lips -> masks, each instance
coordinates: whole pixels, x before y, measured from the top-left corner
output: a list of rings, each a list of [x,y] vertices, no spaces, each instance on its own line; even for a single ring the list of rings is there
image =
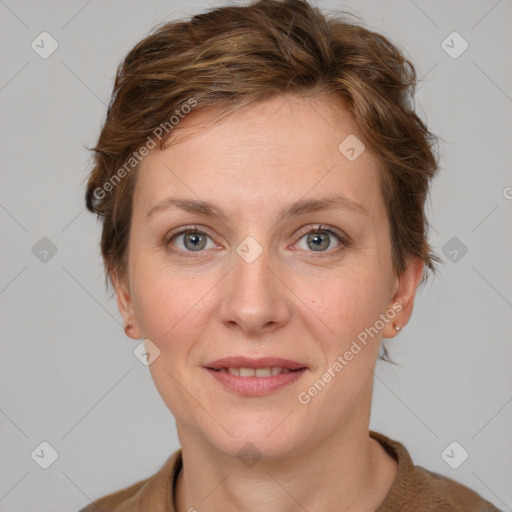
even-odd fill
[[[239,373],[237,367],[230,366],[228,370],[221,368],[216,370],[211,368],[205,368],[205,371],[209,373],[215,381],[219,382],[224,389],[239,396],[254,397],[267,395],[278,391],[292,385],[302,378],[308,369],[304,367],[293,370],[285,367],[271,367],[272,372],[269,376],[269,367],[257,368],[241,367]],[[249,361],[239,358],[235,360],[231,358],[226,360],[220,360],[213,363],[216,366],[224,364],[251,364],[255,365],[266,364],[287,364],[290,366],[296,366],[300,363],[288,360],[273,358],[268,358]]]
[[[251,358],[239,356],[237,357],[227,357],[210,362],[204,365],[205,368],[213,370],[218,370],[232,368],[250,368],[255,369],[276,367],[285,368],[291,370],[307,369],[307,365],[296,361],[282,358],[269,357],[257,358]]]

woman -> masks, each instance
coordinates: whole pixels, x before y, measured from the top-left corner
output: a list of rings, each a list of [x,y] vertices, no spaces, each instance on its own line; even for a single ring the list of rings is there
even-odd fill
[[[156,475],[91,503],[84,511],[296,511],[498,511],[470,488],[414,465],[404,445],[369,429],[374,369],[383,338],[393,338],[410,320],[416,291],[440,260],[428,246],[424,205],[437,165],[433,136],[410,107],[416,81],[414,68],[387,39],[341,17],[327,19],[305,2],[269,0],[244,7],[223,7],[184,22],[165,23],[133,48],[118,70],[112,100],[95,152],[95,161],[86,192],[87,207],[103,219],[102,250],[108,278],[114,287],[128,337],[145,340],[142,354],[161,396],[175,418],[181,449],[170,456]]]

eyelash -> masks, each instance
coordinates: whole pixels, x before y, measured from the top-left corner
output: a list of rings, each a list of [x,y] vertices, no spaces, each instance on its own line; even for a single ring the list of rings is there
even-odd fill
[[[323,255],[331,256],[340,252],[351,246],[352,241],[348,237],[343,235],[324,225],[319,225],[313,228],[309,228],[300,232],[299,241],[306,235],[311,234],[318,234],[327,233],[336,237],[340,243],[339,247],[325,251],[306,251],[315,254],[313,257],[326,257]],[[174,239],[185,234],[194,233],[202,235],[212,239],[210,235],[195,225],[191,225],[184,228],[177,232],[171,233],[167,236],[165,242],[166,246],[169,246]],[[180,254],[184,257],[189,257],[194,258],[199,256],[192,255],[194,251],[172,250],[172,252]],[[199,253],[205,251],[196,251]]]

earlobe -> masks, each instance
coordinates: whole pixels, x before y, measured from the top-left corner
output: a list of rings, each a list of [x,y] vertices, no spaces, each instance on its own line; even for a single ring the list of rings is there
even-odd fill
[[[401,303],[397,301],[398,302],[393,302],[391,306],[386,313],[386,315],[390,320],[386,324],[382,332],[382,336],[385,338],[393,338],[401,331],[404,326],[401,314],[403,308]]]
[[[409,261],[406,268],[399,277],[397,290],[391,302],[391,305],[400,304],[400,309],[395,318],[384,335],[387,339],[393,337],[401,331],[408,322],[412,314],[415,296],[417,289],[421,282],[423,275],[424,264],[422,260],[415,258]]]

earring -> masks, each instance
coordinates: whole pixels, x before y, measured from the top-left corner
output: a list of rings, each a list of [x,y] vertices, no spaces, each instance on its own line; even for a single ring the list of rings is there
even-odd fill
[[[133,326],[133,324],[131,323],[127,323],[124,328],[125,332],[132,328]]]
[[[393,324],[394,329],[398,332],[399,331],[402,329],[395,323],[396,324]]]

